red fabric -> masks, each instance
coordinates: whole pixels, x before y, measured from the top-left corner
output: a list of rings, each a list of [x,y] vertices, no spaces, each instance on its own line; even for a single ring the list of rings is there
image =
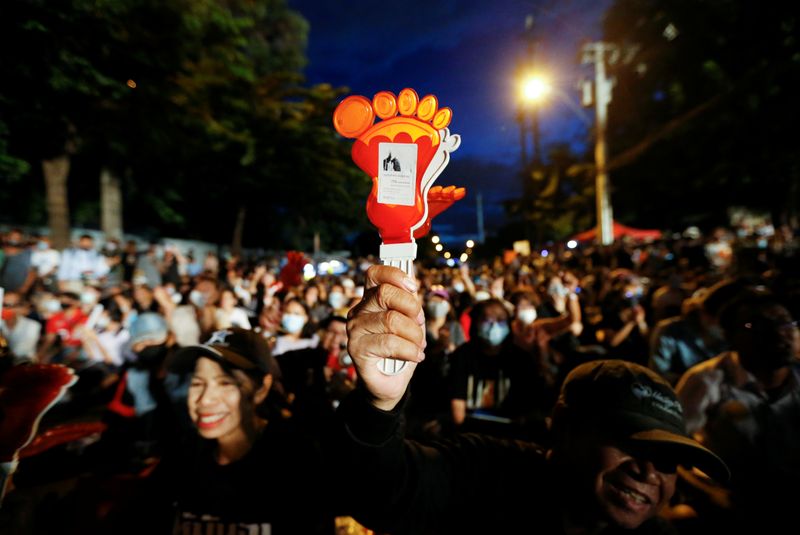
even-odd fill
[[[287,264],[280,270],[279,278],[283,285],[288,288],[300,285],[303,283],[303,269],[307,261],[304,254],[302,252],[290,251],[287,254]]]
[[[62,311],[55,314],[48,319],[45,328],[46,334],[58,334],[61,339],[63,344],[67,346],[78,347],[82,346],[80,338],[74,336],[74,332],[77,327],[83,324],[88,320],[88,316],[84,314],[80,309],[75,311],[69,312],[69,317],[66,311]]]
[[[467,308],[462,314],[459,320],[464,333],[465,341],[469,342],[470,338],[469,334],[471,325],[471,319],[470,314],[471,308]]]
[[[127,378],[127,374],[124,374],[118,383],[114,396],[107,406],[108,410],[126,418],[131,418],[135,417],[135,408],[125,404],[122,400],[126,390]]]
[[[35,437],[32,442],[19,451],[19,459],[33,456],[48,450],[58,445],[88,437],[94,434],[101,433],[106,430],[107,425],[101,422],[79,422],[60,425],[47,430]]]
[[[345,366],[341,364],[338,354],[330,353],[328,357],[326,365],[335,373],[343,371],[346,373],[349,379],[354,380],[356,379],[356,371],[354,365],[349,366]]]
[[[645,240],[646,239],[660,239],[662,235],[661,231],[652,229],[638,229],[626,226],[615,221],[613,224],[613,235],[615,239],[625,236],[629,236],[633,238]],[[595,227],[575,235],[570,239],[577,241],[590,241],[594,240],[598,229]]]
[[[4,373],[0,382],[0,446],[0,462],[15,460],[18,451],[32,441],[37,432],[40,419],[66,392],[69,387],[77,380],[72,370],[62,365],[50,364],[16,365]]]

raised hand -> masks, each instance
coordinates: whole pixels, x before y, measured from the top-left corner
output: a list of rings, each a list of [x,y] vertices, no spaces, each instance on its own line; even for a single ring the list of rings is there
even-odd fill
[[[394,408],[403,396],[417,363],[424,359],[425,337],[424,324],[425,320],[420,300],[416,293],[419,284],[401,270],[390,266],[372,266],[367,272],[364,298],[348,313],[348,351],[355,364],[359,377],[377,408],[388,410]],[[410,362],[398,375],[386,375],[379,370],[378,365],[382,358],[392,358]]]

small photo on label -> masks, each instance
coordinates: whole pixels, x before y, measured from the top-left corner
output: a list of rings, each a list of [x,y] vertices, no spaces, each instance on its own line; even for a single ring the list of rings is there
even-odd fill
[[[417,155],[417,145],[412,143],[379,143],[378,203],[385,204],[394,204],[408,206],[414,205],[415,198]]]

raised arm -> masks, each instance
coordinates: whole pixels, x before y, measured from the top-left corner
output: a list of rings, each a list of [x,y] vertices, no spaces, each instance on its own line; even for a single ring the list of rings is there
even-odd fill
[[[392,410],[402,398],[418,362],[423,361],[425,344],[424,315],[416,291],[419,284],[397,268],[386,266],[373,266],[367,272],[365,293],[361,302],[348,313],[348,351],[354,362],[361,382],[372,404],[380,410]],[[382,358],[391,358],[408,361],[408,365],[397,375],[384,375],[377,366]]]

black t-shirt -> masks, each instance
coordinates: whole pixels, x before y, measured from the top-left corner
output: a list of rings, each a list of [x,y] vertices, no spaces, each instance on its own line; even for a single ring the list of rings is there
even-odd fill
[[[466,400],[468,412],[477,411],[511,417],[515,417],[526,414],[533,410],[539,395],[546,386],[538,371],[537,364],[533,355],[518,349],[507,339],[496,356],[484,354],[480,341],[472,340],[458,348],[450,355],[450,398]]]
[[[174,527],[173,533],[242,533],[265,535],[333,533],[334,496],[326,491],[328,480],[323,470],[320,454],[314,443],[297,434],[286,424],[269,423],[246,457],[227,465],[219,465],[215,459],[216,442],[193,437],[171,456],[165,458],[153,480],[173,503]]]

